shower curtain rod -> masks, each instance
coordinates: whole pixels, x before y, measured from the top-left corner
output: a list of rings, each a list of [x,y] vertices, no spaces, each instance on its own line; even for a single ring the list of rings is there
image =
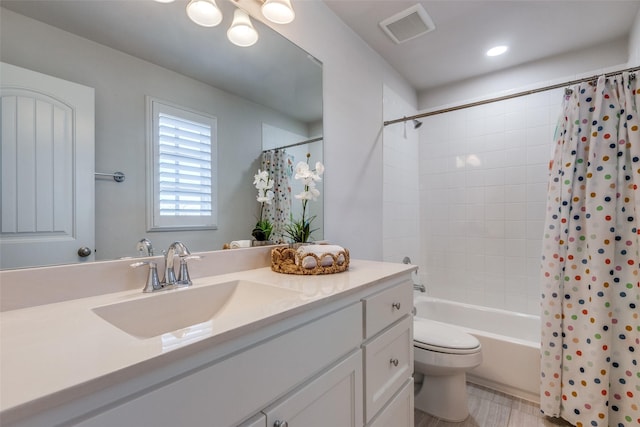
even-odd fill
[[[515,98],[573,85],[598,79],[602,74],[598,74],[590,77],[547,86],[535,89],[487,99],[429,112],[422,113],[411,116],[405,117],[384,122],[384,126],[408,121],[430,116],[459,110],[491,103]],[[605,77],[608,77],[620,74],[624,72],[631,72],[640,71],[640,66],[603,74]]]
[[[263,153],[274,150],[280,149],[284,149],[315,142],[323,140],[323,137],[319,137],[307,140],[287,145],[280,147],[264,150],[262,151]]]

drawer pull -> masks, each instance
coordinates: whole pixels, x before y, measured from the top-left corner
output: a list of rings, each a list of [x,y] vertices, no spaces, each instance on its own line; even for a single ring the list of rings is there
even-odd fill
[[[273,426],[276,427],[288,427],[288,422],[284,421],[276,420],[278,421],[275,421]]]
[[[399,362],[399,360],[395,358],[394,359],[390,359],[390,364],[391,364],[396,367],[398,366]]]
[[[392,304],[392,308],[399,310],[400,310],[401,306],[400,302],[395,302],[393,303]]]

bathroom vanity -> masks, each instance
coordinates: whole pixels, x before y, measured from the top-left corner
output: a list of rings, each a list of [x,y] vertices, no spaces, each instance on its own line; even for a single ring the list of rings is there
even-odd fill
[[[88,427],[127,426],[296,427],[334,426],[413,427],[413,391],[412,298],[411,265],[352,260],[348,272],[319,276],[299,276],[274,273],[267,267],[209,275],[202,266],[190,288],[143,295],[138,288],[2,311],[0,421],[1,426],[42,426],[73,425]],[[208,297],[223,303],[203,304]]]

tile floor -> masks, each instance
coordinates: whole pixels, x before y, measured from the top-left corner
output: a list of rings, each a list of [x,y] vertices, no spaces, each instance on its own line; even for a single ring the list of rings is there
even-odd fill
[[[553,427],[558,426],[571,427],[571,424],[561,419],[549,418],[541,415],[536,404],[473,384],[468,384],[467,387],[470,416],[463,423],[453,423],[441,420],[419,411],[415,410],[415,427]]]

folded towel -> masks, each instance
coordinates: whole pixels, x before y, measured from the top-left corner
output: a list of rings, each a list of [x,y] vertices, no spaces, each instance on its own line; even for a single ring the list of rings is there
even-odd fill
[[[230,243],[230,247],[231,249],[242,248],[247,248],[251,247],[251,241],[249,240],[240,240],[236,241],[231,241]]]
[[[317,259],[308,255],[312,254],[316,256],[320,259],[320,266],[331,266],[333,263],[333,257],[328,254],[330,254],[336,257],[337,264],[341,265],[345,262],[344,251],[343,247],[336,245],[303,245],[298,248],[297,253],[297,257],[298,262],[303,268],[310,269],[317,267]]]

